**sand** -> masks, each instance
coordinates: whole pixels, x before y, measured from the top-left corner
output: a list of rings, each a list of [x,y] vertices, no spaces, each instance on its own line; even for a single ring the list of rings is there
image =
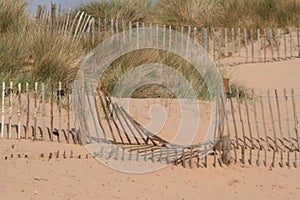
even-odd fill
[[[211,164],[206,168],[195,168],[191,169],[180,166],[171,166],[155,172],[143,174],[128,174],[111,169],[101,164],[90,156],[86,157],[88,153],[83,146],[45,142],[40,142],[9,140],[0,140],[0,199],[41,199],[45,200],[50,199],[273,199],[298,199],[300,195],[300,177],[299,168],[267,168],[263,166],[259,167],[239,164],[214,168]],[[262,64],[248,64],[232,67],[231,80],[241,82],[248,87],[263,92],[269,89],[295,88],[297,95],[300,90],[300,81],[299,77],[300,71],[300,59]],[[55,155],[57,151],[61,152],[58,159]],[[50,160],[49,153],[54,154]],[[63,152],[66,152],[66,158],[63,157]],[[71,150],[74,158],[70,158]]]

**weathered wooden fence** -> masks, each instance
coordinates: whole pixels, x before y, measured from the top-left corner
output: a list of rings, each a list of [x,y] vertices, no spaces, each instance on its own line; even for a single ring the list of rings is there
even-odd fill
[[[236,163],[256,165],[288,167],[297,167],[297,157],[300,148],[299,137],[299,123],[298,116],[300,109],[298,105],[300,94],[291,89],[269,91],[265,95],[258,95],[253,91],[246,93],[233,95],[230,90],[227,94],[227,100],[224,133],[218,145],[198,143],[187,147],[171,144],[163,138],[152,134],[136,121],[121,107],[111,102],[110,98],[99,91],[94,91],[97,95],[97,119],[106,136],[103,141],[109,141],[116,145],[114,151],[110,151],[110,155],[106,155],[103,149],[99,151],[99,156],[105,156],[116,159],[125,159],[123,151],[130,152],[131,157],[126,159],[137,160],[141,157],[146,160],[180,164],[190,166],[207,167],[209,162],[215,166],[230,163]],[[80,143],[80,136],[75,131],[74,127],[71,90],[70,86],[65,86],[60,83],[46,86],[42,83],[26,84],[24,85],[11,83],[7,84],[3,83],[1,89],[1,127],[0,138],[17,139],[29,139],[33,140],[75,143]],[[208,155],[202,158],[203,148]]]
[[[233,95],[231,91],[226,91],[227,98],[224,134],[228,137],[222,137],[217,145],[200,143],[186,147],[178,146],[152,134],[136,121],[120,107],[112,102],[109,96],[101,94],[101,91],[95,91],[97,102],[97,114],[101,129],[105,134],[104,142],[109,141],[115,144],[114,149],[107,155],[106,149],[100,149],[98,156],[107,156],[107,158],[135,160],[137,161],[142,157],[153,162],[164,162],[191,166],[207,167],[210,162],[214,166],[231,163],[249,164],[258,166],[262,164],[267,167],[283,166],[292,167],[297,167],[298,155],[300,147],[298,131],[299,127],[298,115],[300,111],[297,105],[299,94],[291,89],[280,91],[276,90],[267,92],[267,95],[259,95],[254,92],[243,92],[246,96],[238,93]],[[60,83],[47,86],[41,83],[27,84],[23,85],[11,83],[7,85],[3,83],[1,89],[2,93],[0,138],[43,140],[62,142],[80,143],[81,138],[73,127],[73,120],[71,88]],[[178,27],[163,26],[166,34],[173,29],[178,30],[178,38],[168,38],[178,41],[186,34],[195,41],[199,42],[219,65],[231,65],[255,62],[265,62],[300,57],[300,40],[299,29],[291,29],[287,31],[267,29],[262,30],[229,29]],[[37,14],[37,20],[42,20],[50,25],[51,30],[57,29],[71,42],[76,43],[84,41],[93,43],[111,35],[135,28],[143,29],[147,24],[114,19],[95,19],[84,13],[78,12],[72,20],[71,12],[57,14],[54,5],[49,13],[45,8],[39,7]],[[159,26],[150,24],[148,26],[154,29]],[[125,158],[124,151],[129,152],[129,156]],[[129,137],[128,129],[131,133]],[[138,137],[133,137],[138,133]],[[203,157],[204,152],[207,156]]]
[[[55,29],[61,31],[71,42],[76,43],[80,41],[90,45],[94,46],[99,42],[113,35],[135,28],[143,29],[145,27],[153,27],[153,30],[159,27],[164,28],[167,36],[169,31],[174,30],[178,31],[178,38],[172,38],[168,39],[180,42],[179,38],[183,38],[183,33],[190,38],[202,45],[212,58],[218,65],[234,65],[248,63],[268,62],[284,60],[300,57],[300,28],[278,29],[267,28],[263,29],[229,28],[203,27],[193,27],[189,26],[173,27],[166,25],[161,25],[149,23],[131,22],[124,19],[112,19],[100,18],[96,19],[86,13],[78,11],[74,18],[70,9],[68,12],[56,11],[56,5],[53,3],[50,11],[46,7],[39,6],[37,10],[36,18],[38,22],[41,21],[48,23],[51,30]],[[171,43],[171,41],[164,41]]]
[[[77,137],[72,128],[73,118],[71,105],[70,90],[67,86],[63,86],[62,83],[47,85],[47,86],[43,83],[36,82],[32,84],[27,83],[23,85],[21,83],[17,84],[11,82],[7,85],[4,81],[1,88],[1,121],[0,138],[15,139],[23,139],[42,140],[62,142],[70,142],[77,143],[78,141]]]

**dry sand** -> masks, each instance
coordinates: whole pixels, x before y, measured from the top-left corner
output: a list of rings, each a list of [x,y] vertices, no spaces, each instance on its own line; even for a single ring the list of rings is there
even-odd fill
[[[39,142],[8,140],[0,140],[0,199],[84,199],[273,199],[299,199],[300,193],[300,170],[293,168],[279,168],[272,169],[263,167],[235,165],[214,168],[210,164],[207,169],[203,168],[184,169],[180,166],[170,166],[162,170],[145,174],[128,174],[116,171],[106,167],[91,157],[86,158],[87,153],[84,147],[72,145],[43,142]],[[300,65],[300,60],[298,59],[278,63],[258,64],[250,64],[232,67],[232,80],[241,82],[247,86],[263,92],[267,89],[295,88],[297,94],[300,90]],[[49,154],[60,150],[60,158],[48,158]],[[65,150],[67,155],[66,160],[62,154]],[[70,151],[73,151],[73,158],[70,158]],[[42,159],[41,154],[47,156]],[[81,159],[77,158],[80,154]]]

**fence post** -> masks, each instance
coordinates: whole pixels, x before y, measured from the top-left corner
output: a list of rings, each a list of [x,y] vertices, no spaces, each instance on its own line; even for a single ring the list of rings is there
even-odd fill
[[[46,124],[45,120],[46,122],[45,117],[46,117],[45,108],[45,85],[46,84],[42,83],[42,124],[43,122],[42,127],[42,140],[45,140],[45,122]]]
[[[111,35],[114,35],[114,19],[112,17],[110,26],[111,28]]]
[[[247,38],[248,40],[247,35],[247,31],[245,27],[244,29],[244,37],[245,43],[246,57],[246,63],[248,63],[248,45]]]
[[[172,46],[172,28],[173,27],[169,26],[169,50],[171,50]],[[143,34],[145,34],[145,29],[143,29]],[[142,38],[145,40],[145,37]]]
[[[292,59],[293,55],[293,29],[291,29],[289,30],[290,34],[290,56]]]
[[[37,8],[36,15],[36,19],[39,20],[41,19],[42,9],[42,5],[39,4]]]
[[[225,56],[226,58],[224,59],[228,59],[228,30],[226,27],[224,31],[225,35]],[[226,64],[228,64],[228,61],[226,61]]]
[[[255,96],[254,89],[252,89],[252,96],[253,104],[253,108],[255,123],[256,130],[258,139],[259,147],[259,149],[261,149],[261,145],[260,140],[261,140],[259,128],[257,117],[257,111],[256,104],[255,100],[256,102]]]
[[[251,144],[251,148],[254,149],[253,139],[252,135],[252,131],[250,122],[250,118],[248,106],[248,102],[246,94],[246,92],[244,89],[245,98],[244,96],[245,100],[245,106],[247,119],[249,132],[250,136]]]
[[[25,138],[28,139],[29,134],[29,130],[30,126],[29,128],[30,113],[30,96],[29,83],[26,83],[26,92],[27,100],[26,102],[27,106],[26,113],[27,111],[26,120],[26,129]]]
[[[270,41],[271,45],[270,43],[271,47],[271,56],[272,62],[274,60],[274,56],[273,45],[273,32],[271,28],[270,30]]]
[[[55,3],[51,3],[51,30],[53,34],[54,29],[56,25],[56,4]]]
[[[53,130],[54,132],[53,121],[54,117],[53,114],[54,110],[53,112],[54,97],[54,85],[52,82],[51,87],[51,93],[50,108],[50,135],[52,143],[53,141]]]
[[[2,113],[1,128],[1,138],[5,137],[4,136],[4,125],[5,121],[4,123],[5,119],[4,121],[5,115],[5,87],[6,85],[4,81],[2,84]]]
[[[286,118],[286,122],[288,135],[290,146],[292,146],[291,135],[290,131],[289,118],[289,113],[287,99],[286,89],[283,90],[284,94],[285,110]]]
[[[235,46],[235,33],[234,28],[231,29],[232,41],[232,64],[233,66],[235,62],[234,61]]]
[[[242,116],[240,103],[239,90],[240,89],[236,88],[237,95],[236,99],[237,97],[237,102],[238,106],[239,116],[241,124],[242,131],[243,137],[243,141],[245,149],[247,147],[246,144],[245,132]]]
[[[278,58],[276,59],[280,60],[280,46],[281,40],[280,42],[281,38],[280,39],[281,35],[281,32],[279,28],[277,31],[277,56]]]
[[[297,40],[298,54],[298,59],[300,56],[300,35],[299,26],[297,29]]]
[[[268,97],[268,101],[270,114],[272,126],[273,135],[275,146],[275,150],[278,151],[277,139],[276,135],[275,122],[274,120],[272,107],[271,100],[270,92],[268,89],[267,93]]]
[[[278,93],[276,88],[275,91],[275,95],[277,110],[278,117],[278,121],[279,129],[282,142],[283,140],[283,134],[281,120],[281,115],[279,102],[278,97]]]
[[[266,64],[267,58],[267,51],[266,47],[267,37],[267,33],[265,28],[264,31],[264,61]]]
[[[261,38],[260,29],[257,29],[257,33],[258,47],[258,59],[260,63],[262,61],[261,54]]]
[[[294,118],[294,130],[296,135],[297,147],[298,152],[300,148],[298,133],[298,124],[297,113],[296,104],[294,92],[294,89],[291,89],[292,102],[293,106]]]
[[[195,48],[197,37],[197,29],[198,28],[194,27],[194,32],[193,36],[194,42],[194,46]]]
[[[239,26],[238,31],[238,48],[239,60],[241,57],[241,31]]]
[[[219,52],[219,59],[218,57],[219,63],[221,61],[222,57],[222,30],[220,27],[219,36],[219,49],[218,54]]]
[[[261,95],[260,96],[261,111],[262,116],[263,124],[265,139],[266,142],[269,150],[270,146],[268,139],[267,132],[267,131],[265,119],[265,115],[264,108],[263,99]]]
[[[12,125],[12,111],[13,107],[12,109],[13,105],[12,101],[13,91],[13,82],[10,82],[10,86],[8,91],[9,95],[8,93],[9,97],[9,117],[8,132],[8,139],[11,139],[12,135],[11,136],[12,132],[11,133]]]
[[[37,106],[38,90],[38,82],[35,82],[34,93],[34,131],[33,136],[34,134],[34,140],[38,139],[37,138]]]
[[[253,33],[253,29],[250,29],[251,44],[251,49],[252,59],[252,63],[254,63],[254,42]]]
[[[216,51],[216,45],[215,47],[216,43],[215,39],[216,41],[215,36],[215,30],[213,26],[212,30],[212,34],[213,46],[213,59],[215,63],[216,59],[216,53],[215,55]]]
[[[21,83],[18,83],[18,134],[17,138],[20,139],[21,139],[21,93],[22,95]]]
[[[286,37],[286,33],[284,33],[284,49],[285,59],[287,59],[287,45],[286,42],[287,44]]]
[[[235,136],[237,150],[239,148],[238,145],[239,147],[238,142],[239,138],[238,137],[237,128],[235,116],[235,114],[232,98],[232,93],[230,85],[229,88],[229,97],[231,109],[231,112],[233,121]]]

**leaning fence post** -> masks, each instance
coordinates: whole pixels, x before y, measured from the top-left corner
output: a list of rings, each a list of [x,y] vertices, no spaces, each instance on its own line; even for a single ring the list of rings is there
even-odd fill
[[[297,151],[294,152],[295,159],[294,163],[294,167],[297,168]]]
[[[278,121],[279,129],[282,142],[283,140],[283,134],[281,120],[281,116],[280,107],[279,103],[277,90],[275,88],[275,95],[277,110],[278,117]]]
[[[242,117],[241,108],[240,103],[239,90],[240,89],[236,88],[237,95],[236,99],[237,99],[238,108],[240,123],[241,121],[241,126],[242,130],[243,138],[244,147],[247,148],[246,143],[245,133],[244,124]]]
[[[261,109],[263,124],[265,139],[265,141],[267,142],[268,150],[270,147],[270,145],[268,140],[267,131],[265,120],[264,106],[262,97],[260,94],[260,99]]]
[[[300,148],[298,133],[298,124],[297,113],[296,104],[294,92],[294,89],[291,89],[292,102],[293,106],[294,118],[294,128],[296,135],[297,147],[298,152]]]
[[[250,134],[251,146],[252,150],[254,147],[253,141],[252,132],[250,121],[249,111],[248,107],[248,103],[247,96],[245,95],[245,106],[247,118],[249,133]],[[246,94],[246,92],[244,90],[244,94]]]
[[[276,135],[275,122],[273,115],[272,105],[271,102],[270,92],[269,90],[267,91],[268,95],[268,101],[270,114],[272,126],[273,135],[275,146],[275,150],[278,151],[277,139]]]
[[[283,90],[284,94],[285,109],[286,119],[286,123],[288,135],[289,140],[288,138],[288,140],[291,146],[292,146],[291,135],[290,130],[289,117],[289,113],[287,99],[286,89]]]
[[[261,144],[260,140],[261,140],[259,128],[257,117],[257,111],[256,104],[255,100],[256,102],[255,96],[254,89],[252,89],[252,94],[253,104],[253,108],[255,123],[256,130],[258,139],[259,146],[259,150],[261,148]]]
[[[257,157],[256,162],[256,164],[259,168],[260,164],[260,149],[258,149]]]

